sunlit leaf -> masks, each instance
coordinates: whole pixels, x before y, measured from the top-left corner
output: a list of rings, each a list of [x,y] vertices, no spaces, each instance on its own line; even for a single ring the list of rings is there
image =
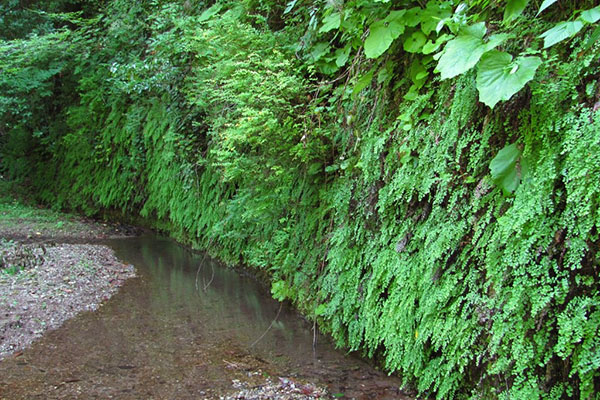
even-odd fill
[[[493,50],[481,56],[481,60],[478,64],[478,70],[476,82],[480,100],[492,109],[499,101],[506,101],[523,88],[534,76],[537,69],[542,61],[539,57],[519,57],[513,62],[512,56],[507,53]]]
[[[283,13],[284,14],[286,14],[290,12],[294,7],[298,0],[291,0],[287,5]]]
[[[600,6],[587,10],[583,11],[580,16],[580,19],[588,23],[594,23],[600,20]]]
[[[325,33],[335,29],[338,29],[340,25],[341,21],[341,14],[336,12],[331,14],[327,16],[323,19],[323,25],[319,30],[320,33]]]
[[[474,67],[486,50],[483,38],[486,32],[485,23],[481,22],[463,29],[456,38],[447,43],[439,60],[437,68],[441,74],[441,79],[448,79],[454,77],[463,73]]]
[[[553,4],[557,2],[559,0],[544,0],[536,16],[538,15]]]
[[[547,48],[563,40],[573,36],[581,30],[584,26],[583,22],[579,20],[564,22],[557,23],[554,27],[540,35],[540,37],[544,38],[544,48]]]

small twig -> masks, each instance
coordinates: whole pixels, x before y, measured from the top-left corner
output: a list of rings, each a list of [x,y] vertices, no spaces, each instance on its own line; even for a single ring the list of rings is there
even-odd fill
[[[269,332],[273,325],[277,320],[279,316],[282,309],[283,303],[280,303],[280,306],[276,316],[275,317],[271,322],[271,323],[269,326],[262,335],[249,346],[251,349],[255,345]]]

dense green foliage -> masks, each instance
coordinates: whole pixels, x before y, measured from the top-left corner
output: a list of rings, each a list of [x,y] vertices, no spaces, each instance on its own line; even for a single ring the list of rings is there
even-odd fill
[[[472,1],[467,6],[451,1],[292,1],[287,4],[264,0],[220,2],[149,0],[134,2],[112,0],[105,5],[89,2],[74,15],[69,2],[55,2],[54,18],[63,21],[29,34],[16,22],[0,44],[0,149],[2,174],[28,184],[46,203],[95,215],[107,209],[146,217],[151,223],[232,263],[243,262],[271,276],[273,296],[290,300],[334,337],[338,344],[376,358],[418,392],[443,398],[592,399],[600,394],[600,283],[598,258],[600,217],[600,108],[598,22],[600,11],[590,0],[563,5],[551,0]]]

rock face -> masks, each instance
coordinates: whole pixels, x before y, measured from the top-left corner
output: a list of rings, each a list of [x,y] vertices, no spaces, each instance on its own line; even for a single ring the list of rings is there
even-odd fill
[[[75,245],[71,244],[53,245],[29,244],[25,245],[3,240],[0,244],[0,360],[27,346],[49,329],[56,329],[66,320],[83,311],[89,311],[97,309],[103,301],[112,296],[125,281],[136,275],[133,266],[120,263],[110,248],[102,245]]]

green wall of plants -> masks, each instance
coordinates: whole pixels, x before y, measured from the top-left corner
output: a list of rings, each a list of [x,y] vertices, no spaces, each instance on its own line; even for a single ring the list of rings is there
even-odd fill
[[[141,216],[177,238],[209,251],[231,264],[245,263],[271,279],[274,298],[288,299],[344,347],[371,356],[421,394],[444,398],[554,399],[569,398],[598,399],[600,391],[600,283],[598,258],[600,217],[600,86],[599,8],[586,1],[566,6],[550,1],[469,2],[466,8],[455,2],[350,1],[344,2],[292,1],[288,3],[253,0],[220,3],[116,0],[104,2],[56,2],[41,17],[43,30],[27,36],[18,23],[0,44],[0,172],[30,187],[44,203],[93,215],[109,209],[130,216]]]

